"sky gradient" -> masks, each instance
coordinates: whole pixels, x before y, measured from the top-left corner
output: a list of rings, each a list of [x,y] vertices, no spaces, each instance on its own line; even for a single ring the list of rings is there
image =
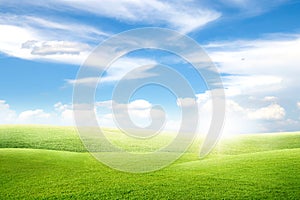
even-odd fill
[[[140,0],[102,1],[69,0],[37,1],[17,0],[0,2],[0,124],[43,124],[72,125],[72,91],[77,72],[91,51],[101,42],[113,35],[130,29],[146,27],[160,27],[172,29],[189,36],[200,44],[217,67],[221,74],[226,94],[226,123],[223,130],[227,134],[238,133],[300,131],[300,83],[299,78],[300,70],[300,0],[262,0],[237,0],[195,1],[191,0],[177,1]],[[113,64],[105,76],[105,84],[97,88],[96,103],[100,125],[113,126],[111,111],[111,93],[116,83],[129,71],[141,65],[154,65],[159,63],[171,66],[189,80],[196,93],[196,97],[200,110],[200,131],[207,129],[211,109],[209,92],[203,80],[192,71],[191,65],[172,53],[150,50],[141,50],[122,57]],[[170,118],[166,128],[175,129],[180,119],[180,110],[176,97],[166,90],[155,86],[149,86],[140,90],[133,95],[129,104],[131,117],[140,125],[149,124],[149,112],[151,107],[158,104],[162,105]],[[89,84],[89,80],[81,84]]]

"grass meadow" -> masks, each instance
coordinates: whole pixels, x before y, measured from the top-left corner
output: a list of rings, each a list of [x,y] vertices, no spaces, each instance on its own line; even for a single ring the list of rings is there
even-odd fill
[[[212,153],[204,159],[199,159],[199,147],[202,139],[198,139],[182,157],[166,168],[155,172],[139,174],[124,173],[110,168],[100,163],[89,154],[82,143],[75,129],[71,127],[37,126],[0,126],[0,199],[300,199],[300,133],[247,134],[222,139]],[[105,134],[109,135],[111,141],[129,151],[137,152],[141,149],[150,151],[170,141],[171,136],[167,134],[157,139],[153,138],[150,142],[129,143],[127,138],[122,136],[120,132],[110,129],[105,129]]]

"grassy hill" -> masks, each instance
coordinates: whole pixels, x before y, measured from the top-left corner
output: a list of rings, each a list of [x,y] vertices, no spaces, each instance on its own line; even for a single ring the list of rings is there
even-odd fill
[[[185,155],[165,169],[151,173],[141,174],[134,174],[119,172],[109,168],[95,160],[84,148],[75,130],[70,127],[23,126],[0,126],[0,199],[143,199],[284,199],[300,199],[300,133],[260,134],[238,136],[234,138],[222,140],[211,155],[199,161],[198,155],[200,140],[196,142]],[[120,142],[120,133],[107,128],[106,133],[111,135],[111,140],[132,151],[136,151],[140,148],[151,148],[145,142],[139,145],[126,146],[126,142]],[[153,144],[162,145],[162,140],[154,139]],[[163,136],[167,140],[167,136]]]

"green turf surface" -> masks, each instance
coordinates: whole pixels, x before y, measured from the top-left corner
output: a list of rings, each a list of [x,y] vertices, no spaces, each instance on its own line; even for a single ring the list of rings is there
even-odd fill
[[[196,142],[185,155],[167,168],[155,172],[143,174],[133,174],[115,171],[96,161],[85,149],[73,128],[67,127],[23,126],[0,126],[0,199],[204,199],[300,199],[300,133],[294,133],[242,135],[231,139],[222,139],[212,154],[204,159],[199,160],[198,156],[200,141]],[[145,144],[128,146],[124,142],[121,146],[133,151],[138,151]],[[114,132],[113,141],[118,143],[119,133],[112,130],[106,129],[107,133]],[[162,144],[160,140],[154,140],[154,146]]]

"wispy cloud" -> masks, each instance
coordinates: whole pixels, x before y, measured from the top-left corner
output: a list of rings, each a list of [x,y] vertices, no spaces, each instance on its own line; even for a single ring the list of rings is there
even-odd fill
[[[64,54],[78,55],[83,51],[88,51],[92,49],[89,45],[82,43],[73,42],[67,41],[46,41],[40,42],[32,40],[31,40],[22,44],[22,48],[25,49],[30,49],[32,55],[36,55],[43,56],[59,54],[61,55]]]
[[[292,35],[282,34],[273,34],[260,39],[252,40],[239,40],[224,42],[211,43],[205,46],[210,56],[224,75],[222,78],[227,92],[234,94],[226,97],[236,102],[240,102],[240,106],[243,110],[248,112],[248,119],[257,120],[276,120],[273,124],[266,122],[259,122],[261,130],[269,131],[272,130],[295,130],[299,128],[298,118],[298,114],[294,112],[295,105],[299,96],[295,91],[300,91],[298,74],[300,73],[300,69],[298,65],[300,61],[299,53],[300,49],[300,36],[296,34]]]
[[[300,74],[300,69],[298,65],[300,61],[299,53],[300,49],[300,35],[281,35],[278,37],[270,36],[270,39],[253,40],[245,41],[237,40],[235,41],[214,43],[205,46],[205,47],[213,61],[216,63],[222,73],[229,74],[233,76],[224,77],[224,81],[229,80],[229,84],[238,86],[239,85],[242,87],[246,85],[250,86],[251,85],[257,89],[260,84],[262,88],[269,84],[279,84],[277,89],[282,89],[288,86],[295,87],[298,80],[297,74]]]
[[[91,13],[100,16],[110,18],[124,22],[148,25],[163,26],[176,29],[184,33],[192,31],[207,24],[217,19],[221,16],[221,13],[207,7],[197,5],[192,1],[172,2],[168,1],[152,0],[145,1],[141,0],[123,0],[117,1],[101,0],[103,1],[91,0],[87,1],[81,0],[63,0],[61,1],[56,0],[50,1],[41,4],[39,1],[29,1],[17,2],[33,6],[44,7],[61,10],[73,9],[78,12],[78,11]]]
[[[246,16],[244,17],[260,15],[261,14],[269,11],[272,9],[273,9],[282,4],[289,2],[291,0],[219,0],[219,2],[226,6],[230,8],[234,8],[238,10],[238,15],[241,16]]]
[[[269,75],[254,75],[250,74],[248,75],[231,75],[223,77],[224,86],[226,90],[226,91],[231,94],[227,94],[231,96],[236,95],[247,94],[262,93],[268,91],[268,92],[273,91],[277,91],[283,87],[282,84],[283,78],[279,76]]]
[[[111,35],[111,33],[100,30],[99,27],[95,27],[85,24],[80,21],[72,21],[64,19],[60,19],[59,17],[52,17],[46,18],[42,15],[18,15],[15,13],[11,14],[0,14],[0,24],[5,25],[9,25],[22,28],[28,30],[45,39],[52,40],[58,39],[58,38],[67,40],[68,39],[76,39],[76,41],[90,41],[88,40],[95,41],[96,38],[97,43],[107,37]]]
[[[108,17],[123,21],[134,22],[146,24],[159,25],[165,25],[171,28],[174,28],[178,30],[186,33],[194,30],[206,24],[219,18],[221,15],[220,13],[214,10],[207,8],[202,7],[198,7],[190,2],[183,1],[182,3],[178,2],[173,2],[154,0],[145,1],[141,0],[127,1],[129,0],[113,1],[105,0],[101,1],[91,0],[93,1],[75,0],[69,1],[59,1],[60,4],[93,13],[97,15]]]
[[[98,37],[97,43],[107,37],[109,34],[101,31],[93,27],[87,26],[87,25],[64,22],[58,22],[44,19],[39,17],[10,15],[0,15],[0,51],[8,55],[25,59],[42,59],[57,62],[62,62],[74,64],[81,64],[90,52],[91,48],[90,43]]]
[[[8,25],[0,25],[0,51],[7,55],[24,59],[39,59],[46,60],[54,62],[61,62],[75,64],[81,64],[84,60],[88,56],[90,47],[86,44],[67,41],[48,40],[42,36],[29,29],[16,26]]]
[[[101,79],[101,83],[110,83],[118,81],[122,79],[131,80],[146,78],[155,76],[158,75],[150,71],[153,67],[154,68],[157,63],[155,60],[145,58],[131,57],[122,57],[112,63],[101,78],[97,77],[88,77],[76,79],[67,79],[66,81],[67,83],[72,85],[77,84],[81,84],[87,86],[91,86],[97,84]]]

